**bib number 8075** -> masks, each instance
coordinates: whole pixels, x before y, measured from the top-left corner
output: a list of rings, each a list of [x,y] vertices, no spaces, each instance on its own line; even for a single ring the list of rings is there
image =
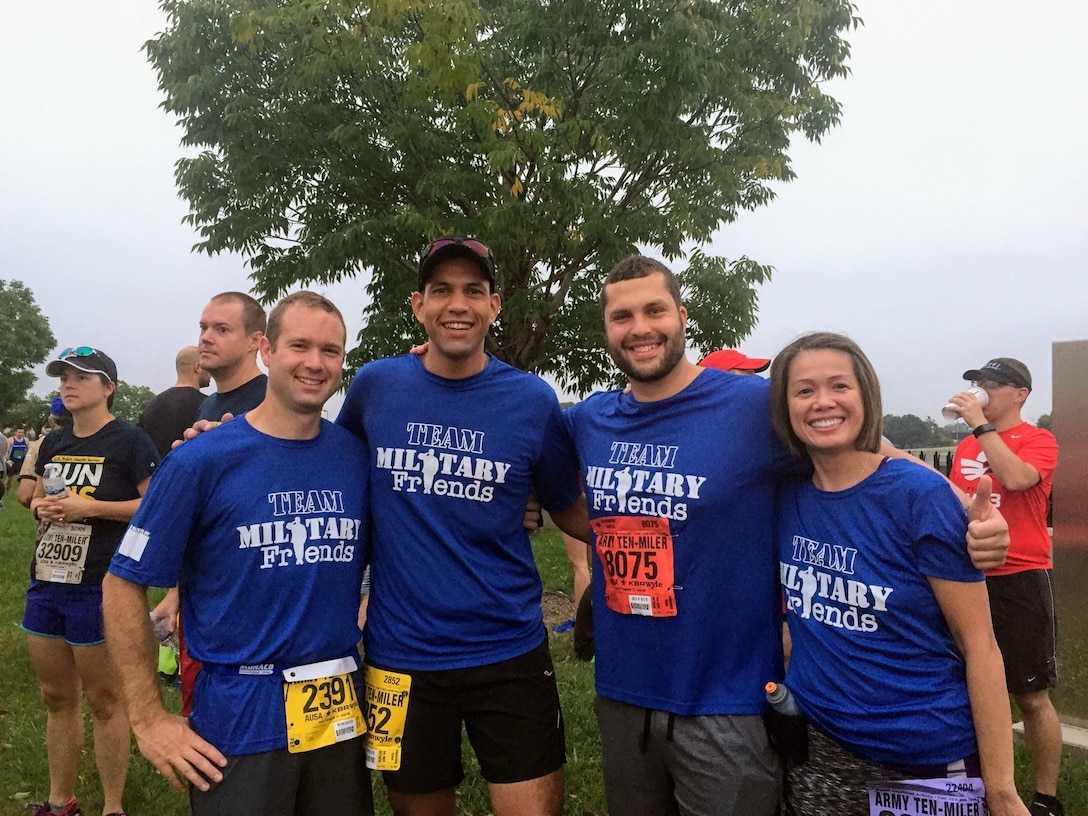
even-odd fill
[[[602,555],[604,567],[610,578],[626,578],[652,580],[656,579],[658,575],[658,565],[656,559],[656,553],[652,552],[615,550],[606,550]]]

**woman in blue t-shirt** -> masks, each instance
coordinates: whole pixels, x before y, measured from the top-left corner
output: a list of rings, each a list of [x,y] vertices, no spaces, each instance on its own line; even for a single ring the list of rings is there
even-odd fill
[[[45,802],[30,806],[36,816],[79,814],[74,788],[83,735],[82,696],[88,700],[95,734],[95,757],[103,794],[103,814],[123,816],[122,796],[130,751],[130,736],[118,679],[106,647],[101,608],[101,583],[107,567],[141,501],[159,457],[147,433],[114,416],[110,411],[118,379],[115,362],[102,352],[86,346],[66,350],[47,365],[46,374],[60,378],[60,395],[74,425],[55,429],[43,439],[35,466],[39,478],[29,507],[40,522],[22,627],[27,632],[29,655],[47,708],[46,745],[49,763],[49,795]],[[47,468],[58,470],[64,483],[58,493],[45,477]]]
[[[792,650],[785,681],[811,725],[809,761],[789,769],[787,797],[796,814],[869,814],[868,782],[893,780],[982,776],[991,814],[1028,814],[1014,787],[1010,713],[1000,652],[993,637],[985,583],[965,551],[966,516],[951,486],[936,472],[902,459],[889,459],[880,455],[882,410],[879,384],[870,362],[852,340],[836,333],[813,333],[794,340],[775,358],[771,373],[771,413],[775,431],[792,452],[812,459],[813,476],[784,487],[779,498],[778,548],[780,573]]]

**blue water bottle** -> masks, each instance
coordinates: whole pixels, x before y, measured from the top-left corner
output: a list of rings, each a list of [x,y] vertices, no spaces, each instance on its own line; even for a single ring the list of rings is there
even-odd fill
[[[790,690],[784,685],[772,681],[765,684],[766,697],[770,709],[763,715],[769,741],[787,763],[800,764],[808,759],[808,741],[807,722]]]
[[[803,716],[791,692],[785,684],[779,684],[772,681],[764,685],[768,702],[775,711],[788,716]]]

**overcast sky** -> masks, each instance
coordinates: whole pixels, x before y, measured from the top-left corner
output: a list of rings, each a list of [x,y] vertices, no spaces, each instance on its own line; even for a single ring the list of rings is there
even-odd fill
[[[713,250],[729,257],[746,255],[776,267],[773,281],[761,289],[759,328],[741,347],[752,355],[770,356],[803,330],[828,329],[849,333],[869,353],[883,381],[886,412],[936,417],[946,397],[961,387],[960,374],[995,356],[1017,356],[1031,367],[1037,387],[1024,412],[1033,419],[1051,408],[1051,343],[1088,338],[1088,151],[1084,150],[1088,116],[1088,5],[1081,0],[911,0],[856,0],[865,26],[847,36],[853,45],[852,76],[829,87],[844,105],[843,122],[818,145],[798,141],[791,151],[798,180],[779,188],[778,200],[721,231]],[[155,77],[140,48],[165,22],[153,4],[128,0],[5,3],[0,11],[0,230],[0,278],[26,282],[49,321],[60,347],[91,344],[115,357],[122,380],[159,391],[173,384],[173,354],[196,340],[196,321],[210,294],[249,287],[241,257],[212,258],[189,251],[198,238],[181,220],[187,212],[172,183],[180,132],[161,110]],[[325,290],[345,311],[351,337],[360,327],[361,286],[350,282]],[[33,390],[46,394],[56,382],[42,376]]]

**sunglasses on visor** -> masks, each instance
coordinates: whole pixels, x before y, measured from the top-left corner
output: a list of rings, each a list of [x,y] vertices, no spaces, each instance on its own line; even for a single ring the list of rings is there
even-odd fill
[[[97,353],[95,349],[91,347],[83,346],[81,347],[71,347],[66,349],[59,354],[57,359],[64,360],[73,357],[86,357]]]
[[[454,236],[438,239],[430,244],[420,256],[419,264],[422,268],[435,253],[450,246],[463,246],[494,266],[494,257],[489,247],[482,242],[475,239],[458,237]]]

